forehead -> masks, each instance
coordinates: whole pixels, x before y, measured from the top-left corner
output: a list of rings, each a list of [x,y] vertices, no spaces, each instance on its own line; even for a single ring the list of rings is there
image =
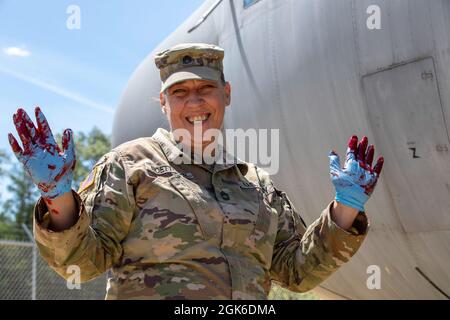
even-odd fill
[[[193,80],[187,80],[174,84],[167,89],[169,90],[173,88],[182,86],[185,87],[197,87],[206,84],[213,84],[218,85],[219,83],[219,82],[212,80],[197,79]]]

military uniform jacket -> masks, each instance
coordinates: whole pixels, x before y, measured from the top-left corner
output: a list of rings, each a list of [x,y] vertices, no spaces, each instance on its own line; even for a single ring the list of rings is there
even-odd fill
[[[349,231],[341,229],[330,218],[331,202],[315,221],[307,228],[302,219],[285,193],[277,189],[266,172],[252,164],[239,161],[227,164],[174,164],[176,157],[187,157],[175,144],[171,133],[161,128],[151,137],[141,138],[120,145],[102,157],[77,192],[73,192],[78,206],[78,220],[71,228],[57,233],[49,229],[49,214],[43,198],[36,205],[34,215],[34,229],[36,242],[42,257],[62,277],[68,278],[67,268],[71,265],[79,265],[82,283],[94,278],[109,270],[106,299],[266,299],[273,280],[293,291],[304,292],[314,288],[347,261],[360,247],[368,231],[368,222],[365,213],[360,213]]]

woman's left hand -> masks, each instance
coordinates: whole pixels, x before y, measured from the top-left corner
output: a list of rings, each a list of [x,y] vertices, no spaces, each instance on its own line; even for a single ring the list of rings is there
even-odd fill
[[[382,169],[384,161],[384,157],[379,157],[375,166],[372,169],[372,165],[375,149],[373,145],[368,146],[368,141],[367,137],[363,137],[359,143],[357,136],[352,136],[349,140],[345,163],[343,168],[341,168],[339,157],[336,152],[332,150],[329,154],[330,164],[330,177],[336,191],[336,201],[345,205],[359,210],[364,212],[364,205],[371,195],[376,185]]]

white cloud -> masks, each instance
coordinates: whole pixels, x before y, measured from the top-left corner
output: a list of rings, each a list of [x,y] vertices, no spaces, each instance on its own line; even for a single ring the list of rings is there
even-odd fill
[[[38,87],[53,93],[71,100],[90,108],[100,110],[112,114],[114,113],[114,109],[107,105],[102,104],[85,97],[75,92],[70,91],[66,89],[32,77],[4,68],[0,66],[0,73],[2,73],[34,85]]]
[[[6,55],[17,57],[27,57],[31,55],[31,52],[25,49],[17,47],[7,47],[9,48],[4,48],[3,51]]]

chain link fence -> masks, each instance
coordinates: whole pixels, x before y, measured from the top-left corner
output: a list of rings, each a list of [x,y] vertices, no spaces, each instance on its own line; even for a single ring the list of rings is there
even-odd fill
[[[91,281],[81,284],[80,289],[75,288],[71,289],[67,286],[66,280],[52,270],[40,256],[37,249],[32,241],[20,241],[8,239],[9,240],[0,240],[0,300],[73,300],[104,299],[106,291],[106,274]],[[25,233],[28,237],[32,234],[26,229]]]
[[[41,258],[37,249],[32,241],[19,241],[18,240],[0,240],[0,300],[85,300],[90,299],[99,300],[104,299],[106,291],[106,273],[100,277],[86,283],[82,283],[80,289],[69,289],[67,282],[47,265],[45,261]],[[313,293],[295,293],[275,285],[273,285],[269,295],[269,299],[276,300],[303,300],[318,299]],[[28,229],[24,226],[25,230],[21,231],[29,237],[32,236]]]

